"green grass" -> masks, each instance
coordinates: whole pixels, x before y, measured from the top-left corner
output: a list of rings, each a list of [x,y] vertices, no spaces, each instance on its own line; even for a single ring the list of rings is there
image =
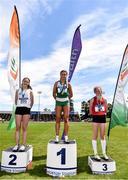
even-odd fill
[[[63,178],[66,179],[127,179],[128,171],[128,130],[127,128],[119,127],[119,126],[113,129],[112,129],[109,142],[108,143],[108,155],[109,155],[116,161],[116,165],[117,169],[115,173],[111,175],[92,175],[87,162],[88,155],[91,155],[92,153],[91,139],[92,133],[91,123],[87,123],[82,122],[78,123],[70,123],[69,136],[70,139],[76,139],[77,145],[77,155],[78,171],[76,176],[68,177]],[[0,172],[0,179],[53,179],[45,173],[46,160],[46,156],[47,144],[49,140],[54,138],[55,134],[54,129],[54,123],[42,123],[32,123],[32,121],[29,125],[28,132],[28,144],[34,145],[33,146],[34,150],[33,159],[33,168],[24,173],[16,174],[12,174],[4,172]],[[4,150],[9,147],[14,145],[14,130],[8,131],[6,130],[8,124],[6,123],[0,123],[0,151]],[[99,153],[101,153],[101,149],[100,142],[99,140],[98,145]],[[63,123],[61,123],[61,134],[63,130]],[[1,158],[1,152],[0,154],[0,160]]]

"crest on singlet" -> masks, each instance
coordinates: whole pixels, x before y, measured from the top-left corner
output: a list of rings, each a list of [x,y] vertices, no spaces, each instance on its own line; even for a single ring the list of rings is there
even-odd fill
[[[98,112],[105,111],[105,107],[101,104],[96,104],[95,107],[95,112]]]
[[[18,94],[17,105],[19,107],[24,107],[22,106],[26,107],[30,107],[31,102],[30,95],[31,89],[23,90],[21,88],[18,90]]]
[[[19,93],[19,98],[20,104],[27,104],[27,100],[29,99],[28,96],[27,92],[25,91],[27,90],[21,90]]]
[[[58,93],[62,95],[66,93],[68,93],[68,87],[66,81],[63,85],[60,80],[59,82],[58,80],[57,87],[57,93]]]

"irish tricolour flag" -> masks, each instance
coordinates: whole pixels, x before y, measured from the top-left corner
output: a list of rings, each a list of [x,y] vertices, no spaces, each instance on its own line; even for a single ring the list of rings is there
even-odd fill
[[[13,103],[13,110],[10,122],[8,128],[9,129],[15,127],[15,117],[14,113],[15,109],[15,94],[16,90],[19,86],[19,79],[20,71],[19,67],[20,57],[20,35],[19,22],[17,10],[15,6],[14,5],[14,10],[11,21],[9,34],[10,38],[10,47],[8,57],[8,80],[9,82],[11,95]]]
[[[108,136],[109,138],[111,128],[112,128],[118,125],[124,126],[128,126],[128,45],[127,45],[124,52],[120,68],[116,86],[113,101],[113,106],[112,110],[111,117],[108,130]]]

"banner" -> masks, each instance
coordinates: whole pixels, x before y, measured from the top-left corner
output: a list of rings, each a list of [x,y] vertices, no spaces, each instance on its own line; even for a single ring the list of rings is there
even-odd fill
[[[128,125],[128,44],[127,46],[122,59],[122,63],[121,64],[119,73],[115,90],[113,101],[113,106],[112,110],[111,117],[108,130],[108,138],[111,131],[109,130],[117,125],[126,126]]]
[[[13,103],[13,110],[10,122],[8,128],[9,129],[13,128],[15,125],[14,120],[15,122],[15,115],[14,117],[15,107],[15,93],[17,88],[18,90],[19,85],[19,81],[20,69],[19,70],[20,63],[19,65],[20,59],[20,35],[19,22],[17,10],[15,6],[14,5],[14,10],[11,21],[10,28],[10,47],[8,57],[8,80],[9,82],[11,95]]]
[[[80,31],[80,26],[82,25],[79,25],[75,31],[72,43],[71,54],[70,60],[69,73],[68,82],[70,82],[74,71],[80,55],[82,48],[81,36]]]
[[[71,52],[70,63],[69,67],[69,71],[68,82],[70,82],[73,75],[73,73],[77,64],[82,48],[81,36],[80,31],[80,26],[82,25],[80,25],[76,28],[73,38]],[[64,130],[61,138],[63,141],[64,139]]]

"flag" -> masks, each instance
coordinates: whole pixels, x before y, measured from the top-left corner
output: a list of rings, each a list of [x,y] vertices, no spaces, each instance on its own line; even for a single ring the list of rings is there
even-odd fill
[[[80,55],[82,47],[81,37],[80,30],[80,26],[82,25],[79,25],[76,29],[74,35],[72,43],[71,54],[70,61],[69,70],[69,74],[68,81],[70,82],[74,71]]]
[[[108,132],[108,136],[109,138],[110,130],[110,129],[118,125],[125,126],[127,126],[128,124],[128,45],[127,45],[125,50],[124,53],[121,64],[119,73],[115,90],[113,101],[113,106],[112,110],[111,117],[109,124]]]
[[[9,82],[11,95],[13,103],[13,109],[11,118],[9,124],[8,129],[15,127],[15,114],[14,116],[15,108],[15,93],[17,88],[18,90],[19,85],[19,81],[20,69],[19,70],[20,63],[19,65],[20,59],[20,35],[19,22],[17,10],[15,5],[14,7],[14,10],[11,21],[10,28],[9,37],[10,35],[10,47],[8,57],[8,80]]]
[[[81,36],[80,31],[80,26],[82,25],[79,25],[76,29],[73,37],[72,44],[71,53],[70,60],[69,71],[68,82],[70,82],[73,75],[73,73],[77,64],[82,48]],[[64,139],[64,130],[61,138],[63,141]]]
[[[9,124],[7,129],[9,130],[14,128],[15,126],[15,105],[13,105],[12,114],[10,119]]]

